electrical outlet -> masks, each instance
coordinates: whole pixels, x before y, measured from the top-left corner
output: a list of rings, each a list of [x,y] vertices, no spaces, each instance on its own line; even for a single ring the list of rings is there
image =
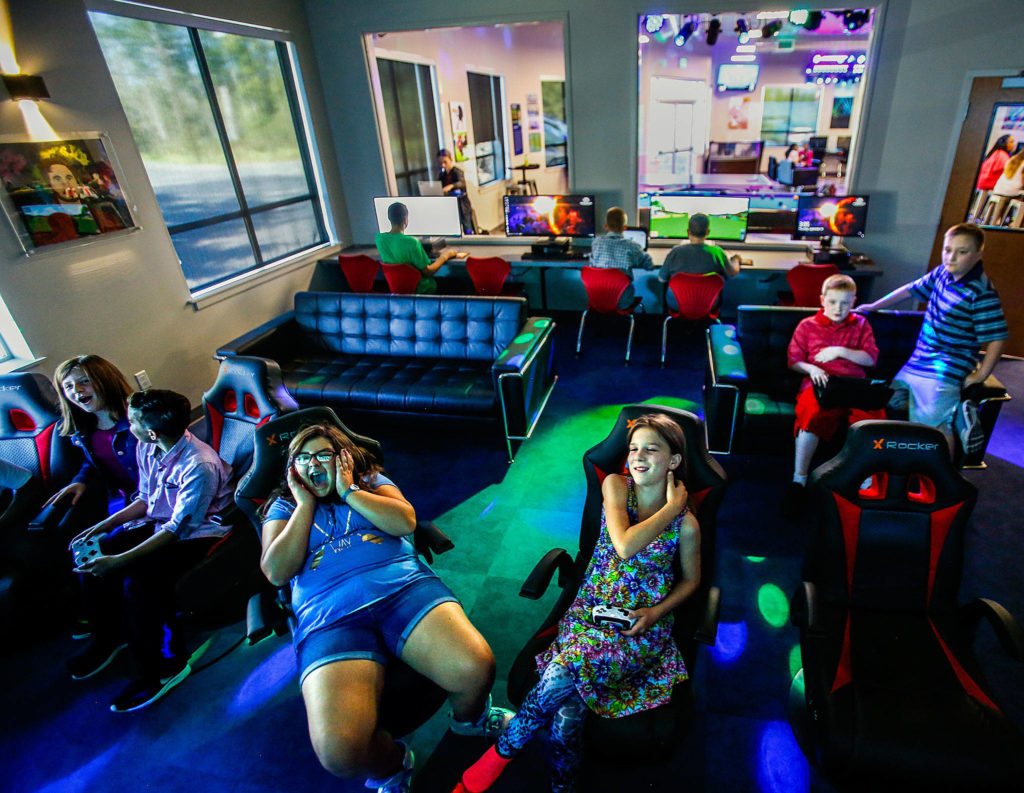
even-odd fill
[[[152,387],[152,384],[146,370],[141,370],[136,372],[134,376],[140,390],[146,390]]]

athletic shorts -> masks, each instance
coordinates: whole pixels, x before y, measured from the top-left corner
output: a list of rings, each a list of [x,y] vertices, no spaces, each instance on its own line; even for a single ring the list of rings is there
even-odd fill
[[[843,423],[850,425],[862,420],[886,418],[884,410],[865,410],[853,408],[822,408],[816,398],[813,386],[805,387],[798,395],[795,410],[796,417],[794,435],[801,430],[811,433],[824,440],[830,440]]]
[[[426,614],[444,602],[460,602],[438,578],[431,577],[417,580],[400,591],[349,614],[332,624],[309,633],[295,649],[300,671],[300,687],[308,673],[324,665],[341,660],[371,660],[386,666],[389,657],[400,657],[406,641],[413,630]]]
[[[961,383],[951,383],[906,372],[901,370],[891,384],[895,392],[889,404],[896,409],[907,407],[910,421],[938,428],[947,433],[951,432],[952,421],[955,410],[961,399]]]

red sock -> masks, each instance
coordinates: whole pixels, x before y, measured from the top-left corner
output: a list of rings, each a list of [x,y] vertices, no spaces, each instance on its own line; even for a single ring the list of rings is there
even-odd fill
[[[453,793],[484,793],[499,777],[512,758],[505,758],[497,753],[496,748],[492,746],[484,755],[465,771],[462,777],[462,781]]]

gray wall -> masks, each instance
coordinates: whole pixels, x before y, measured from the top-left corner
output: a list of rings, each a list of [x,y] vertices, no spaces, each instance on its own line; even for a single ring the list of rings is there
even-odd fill
[[[185,281],[82,0],[12,0],[10,4],[15,51],[22,72],[43,75],[52,98],[39,106],[55,132],[106,131],[124,173],[122,183],[137,206],[136,219],[143,230],[81,245],[57,246],[25,258],[10,228],[0,229],[0,291],[35,355],[46,358],[34,369],[49,376],[62,359],[88,351],[108,357],[127,374],[146,368],[155,386],[179,389],[195,402],[215,378],[217,367],[211,356],[216,346],[290,308],[292,294],[308,285],[312,264],[197,311],[185,302],[190,298]],[[180,0],[163,5],[293,31],[306,84],[339,233],[348,236],[344,206],[305,17],[300,3],[269,0],[222,0],[216,3]],[[23,119],[15,103],[0,100],[0,134],[25,135]]]

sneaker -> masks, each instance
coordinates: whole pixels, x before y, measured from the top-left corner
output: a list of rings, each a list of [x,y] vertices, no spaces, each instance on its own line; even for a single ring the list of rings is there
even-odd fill
[[[92,637],[89,621],[85,618],[79,618],[74,621],[72,628],[71,638],[74,640],[81,640],[88,639]]]
[[[985,442],[985,433],[981,423],[978,406],[973,400],[964,400],[957,407],[954,419],[954,428],[959,438],[964,455],[971,455],[981,450]]]
[[[191,668],[186,662],[177,673],[169,677],[152,679],[144,678],[136,680],[129,684],[113,702],[109,708],[114,712],[130,712],[146,707],[164,696],[173,688],[183,681],[191,673]]]
[[[781,511],[784,518],[788,520],[798,520],[802,512],[806,499],[806,487],[792,480],[788,485],[783,501]]]
[[[412,750],[401,741],[394,742],[404,749],[402,768],[392,776],[382,780],[368,778],[365,783],[366,788],[374,789],[379,793],[408,793],[411,789],[412,772],[414,763],[414,756]]]
[[[515,713],[509,709],[493,706],[489,695],[484,712],[475,722],[462,722],[455,719],[453,714],[449,713],[450,728],[453,733],[464,736],[479,736],[497,739],[505,729],[509,721],[514,717]]]
[[[97,674],[105,668],[112,662],[119,652],[128,646],[127,642],[111,644],[93,639],[84,649],[71,658],[68,664],[68,668],[72,678],[76,680],[81,680],[89,678]]]

